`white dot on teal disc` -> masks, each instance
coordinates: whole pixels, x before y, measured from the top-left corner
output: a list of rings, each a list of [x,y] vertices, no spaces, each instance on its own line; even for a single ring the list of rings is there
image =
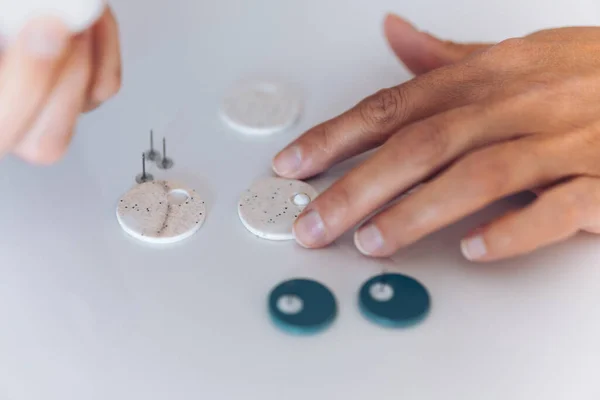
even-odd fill
[[[283,295],[278,298],[276,306],[278,310],[285,314],[292,315],[297,314],[301,312],[303,308],[303,302],[301,298],[295,295]]]
[[[276,326],[289,333],[298,334],[312,334],[322,331],[332,323],[337,314],[337,305],[335,297],[329,289],[320,283],[309,279],[293,279],[284,282],[275,287],[271,292],[268,299],[268,308],[270,315]]]
[[[370,320],[378,324],[389,327],[407,327],[412,326],[420,322],[428,315],[431,303],[428,291],[421,283],[414,279],[405,275],[389,273],[376,276],[364,283],[359,292],[359,302],[361,313]]]

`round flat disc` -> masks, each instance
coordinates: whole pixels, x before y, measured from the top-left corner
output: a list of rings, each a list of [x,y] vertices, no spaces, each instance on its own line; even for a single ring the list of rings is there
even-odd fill
[[[255,235],[268,240],[293,240],[293,225],[299,214],[309,203],[317,197],[318,193],[313,187],[302,181],[271,177],[255,182],[241,197],[238,204],[238,213],[241,221],[246,228]]]
[[[320,332],[331,324],[337,315],[337,305],[336,300],[331,291],[323,285],[313,280],[305,279],[293,279],[284,282],[275,287],[271,292],[268,299],[268,307],[271,318],[279,328],[294,334],[310,334]]]
[[[359,294],[359,301],[360,309],[367,318],[378,324],[390,327],[407,327],[417,324],[425,318],[430,308],[430,297],[426,288],[416,280],[407,276],[399,274],[384,274],[373,277],[361,287]]]
[[[204,203],[195,191],[170,181],[149,181],[135,186],[124,195],[119,201],[117,209],[117,220],[126,233],[140,240],[150,243],[171,243],[186,239],[198,231],[205,219],[206,212]]]
[[[300,96],[288,86],[281,83],[262,81],[252,81],[237,84],[227,93],[222,103],[220,114],[225,123],[237,131],[248,134],[259,135],[271,134],[289,128],[296,122],[300,115],[302,106]]]

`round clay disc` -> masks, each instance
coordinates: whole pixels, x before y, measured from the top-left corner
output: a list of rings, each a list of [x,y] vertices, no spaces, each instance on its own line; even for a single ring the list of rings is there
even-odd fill
[[[221,106],[221,118],[232,128],[243,133],[255,135],[265,135],[284,130],[292,126],[298,119],[302,108],[300,96],[293,90],[285,84],[265,81],[238,82],[226,95]]]
[[[359,303],[362,313],[370,320],[381,325],[391,327],[409,327],[422,321],[426,316],[430,308],[430,297],[426,288],[418,281],[405,275],[388,273],[376,276],[368,280],[361,288],[359,294]]]
[[[337,315],[337,304],[334,296],[330,290],[320,283],[309,279],[293,279],[284,282],[275,287],[271,292],[268,299],[268,307],[270,316],[277,326],[287,332],[295,334],[313,334],[321,331],[330,325]]]
[[[205,220],[205,204],[195,191],[173,182],[167,181],[149,181],[135,186],[124,195],[119,201],[117,209],[117,220],[126,233],[144,242],[161,244],[176,242],[187,238],[196,233]]]
[[[259,237],[270,240],[293,240],[293,225],[299,214],[309,203],[317,197],[318,193],[313,187],[302,181],[271,177],[255,182],[241,197],[238,204],[238,213],[242,223],[249,231]]]

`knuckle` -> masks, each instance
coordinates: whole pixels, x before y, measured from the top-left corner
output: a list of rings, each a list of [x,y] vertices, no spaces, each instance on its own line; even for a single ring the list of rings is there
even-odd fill
[[[494,46],[493,47],[500,51],[510,51],[521,50],[527,45],[528,41],[523,38],[516,37],[514,38],[509,38],[501,41]]]
[[[398,86],[390,88],[383,89],[371,96],[365,99],[359,106],[360,115],[363,122],[369,130],[389,129],[399,121],[405,119],[407,103],[403,89]]]
[[[446,159],[449,151],[450,143],[450,139],[446,126],[439,120],[435,118],[430,119],[415,125],[411,128],[410,136],[400,135],[394,135],[392,143],[399,161],[406,161],[407,153],[411,158],[413,163],[418,166],[429,167],[437,165]]]
[[[322,170],[328,168],[340,160],[344,156],[344,151],[347,147],[347,138],[345,134],[346,130],[342,128],[344,124],[342,120],[346,116],[341,116],[319,124],[309,130],[295,141],[293,147],[298,149],[303,163],[307,163],[312,170]]]
[[[476,58],[481,65],[486,66],[488,70],[498,71],[507,70],[522,64],[526,59],[524,56],[528,54],[527,48],[528,44],[527,40],[522,38],[509,38],[498,43],[481,52]]]
[[[512,176],[510,172],[511,168],[511,158],[514,159],[514,153],[508,154],[504,151],[496,151],[484,150],[472,154],[465,157],[462,166],[462,172],[466,179],[468,186],[467,191],[479,196],[490,198],[496,198],[505,195],[508,191]]]
[[[347,186],[344,183],[340,182],[314,201],[326,225],[330,228],[334,228],[344,226],[350,210],[352,206],[351,199],[352,198]]]
[[[304,136],[299,142],[299,143],[307,152],[313,162],[318,161],[315,159],[320,159],[332,153],[336,147],[335,135],[331,127],[332,122],[328,122],[315,126],[310,132],[310,134]]]
[[[418,135],[418,143],[421,150],[423,159],[422,161],[428,164],[436,163],[446,158],[450,145],[450,140],[446,126],[442,125],[437,119],[433,119],[426,123],[425,123]]]

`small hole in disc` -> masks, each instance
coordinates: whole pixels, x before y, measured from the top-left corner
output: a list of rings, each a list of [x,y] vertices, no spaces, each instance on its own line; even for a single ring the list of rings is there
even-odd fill
[[[303,207],[309,204],[311,200],[309,196],[305,193],[297,193],[299,194],[295,194],[292,198],[292,202],[297,206]]]
[[[283,295],[278,299],[277,303],[277,307],[282,313],[290,315],[297,314],[303,309],[303,302],[301,298],[295,295]]]
[[[381,302],[385,302],[391,300],[394,295],[394,289],[389,285],[385,283],[374,283],[370,288],[369,292],[372,298],[377,301]]]
[[[190,197],[188,193],[184,190],[179,189],[175,189],[168,193],[168,200],[169,204],[175,205],[179,205],[185,203],[189,198]]]

